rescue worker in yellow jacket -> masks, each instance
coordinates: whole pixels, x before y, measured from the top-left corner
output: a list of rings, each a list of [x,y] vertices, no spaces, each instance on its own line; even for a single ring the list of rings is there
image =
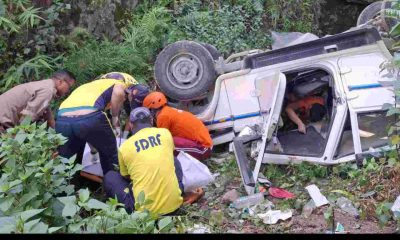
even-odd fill
[[[108,197],[117,197],[118,201],[125,204],[125,208],[129,213],[135,210],[140,211],[144,208],[148,209],[151,213],[161,215],[171,213],[178,209],[181,205],[183,200],[182,195],[183,191],[182,176],[182,170],[178,160],[174,160],[174,142],[171,134],[167,129],[161,128],[156,128],[152,126],[152,118],[150,112],[147,108],[141,107],[131,111],[129,120],[133,135],[123,143],[119,150],[119,160],[120,172],[110,171],[104,176],[104,188]],[[146,198],[153,201],[139,209],[135,209],[135,200],[143,190]]]
[[[103,75],[98,79],[80,86],[73,91],[67,99],[63,101],[59,108],[55,128],[57,132],[68,138],[67,142],[59,148],[59,154],[64,157],[68,158],[82,151],[86,142],[98,151],[101,165],[104,174],[113,169],[113,164],[118,165],[116,136],[120,135],[121,131],[119,123],[119,114],[124,102],[128,99],[127,89],[138,84],[138,83],[130,74],[115,72]],[[111,109],[112,119],[110,123],[105,111]]]

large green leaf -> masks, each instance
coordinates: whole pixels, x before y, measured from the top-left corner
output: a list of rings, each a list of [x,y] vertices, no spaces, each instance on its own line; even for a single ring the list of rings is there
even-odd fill
[[[42,222],[40,222],[36,224],[30,229],[30,233],[47,233],[48,229],[48,225]]]
[[[36,219],[34,220],[29,221],[25,223],[24,224],[24,228],[23,232],[26,233],[31,233],[31,230],[34,226],[35,225],[39,223],[41,219]]]
[[[20,144],[22,144],[25,140],[27,137],[29,135],[22,130],[20,131],[19,131],[15,137],[15,140]]]
[[[0,210],[3,212],[7,212],[9,210],[13,203],[15,199],[15,197],[11,196],[6,196],[8,197],[1,198],[0,201]]]
[[[35,197],[39,195],[39,191],[36,189],[31,191],[30,191],[26,194],[24,194],[20,200],[20,205],[24,205],[25,204],[31,200]]]
[[[399,36],[400,34],[400,23],[398,23],[391,29],[390,34],[390,36],[395,37]]]
[[[84,203],[89,199],[90,193],[88,189],[87,188],[85,189],[80,189],[79,192],[79,200],[83,203]]]
[[[62,197],[56,198],[64,204],[64,207],[62,211],[62,216],[65,217],[73,217],[79,211],[79,207],[76,204],[76,197],[74,196],[69,196],[65,197]]]
[[[46,208],[42,208],[44,209],[36,209],[28,210],[14,215],[19,216],[20,216],[23,221],[26,221],[35,216],[43,212]]]
[[[64,227],[61,226],[59,227],[51,227],[48,229],[48,233],[52,233],[56,232]]]
[[[79,211],[79,207],[75,204],[68,204],[66,205],[65,205],[62,212],[62,216],[65,217],[71,217],[75,216],[75,214]]]
[[[161,221],[160,219],[158,223],[159,231],[161,231],[166,228],[171,227],[172,223],[173,222],[172,217],[165,217],[161,219]]]
[[[87,206],[91,209],[100,209],[104,210],[108,208],[108,205],[102,202],[95,199],[90,199],[87,204]]]

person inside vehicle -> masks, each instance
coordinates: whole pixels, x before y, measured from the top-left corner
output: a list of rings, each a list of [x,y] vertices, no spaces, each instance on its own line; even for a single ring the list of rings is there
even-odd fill
[[[106,74],[100,79],[84,84],[75,89],[66,100],[62,102],[59,108],[55,128],[57,132],[68,138],[67,142],[63,145],[59,147],[59,154],[64,157],[69,158],[83,150],[86,142],[91,146],[92,153],[98,150],[101,166],[104,174],[113,169],[113,164],[118,165],[118,161],[116,137],[121,134],[119,119],[120,110],[126,98],[126,89],[139,83],[130,75],[125,73],[114,72]],[[105,112],[109,108],[111,111],[112,119],[111,124]]]
[[[134,211],[141,211],[145,208],[154,214],[165,215],[173,212],[179,208],[183,201],[182,195],[183,191],[182,176],[182,171],[179,162],[174,160],[174,143],[171,133],[166,129],[153,127],[152,124],[153,119],[149,110],[143,107],[133,109],[130,114],[129,121],[130,128],[132,131],[132,136],[122,144],[119,149],[118,156],[120,170],[117,172],[112,170],[107,172],[104,177],[103,181],[105,192],[108,197],[116,197],[119,202],[125,204],[125,208],[129,214]],[[141,209],[135,209],[135,200],[143,190],[145,197],[153,202],[139,208]]]
[[[181,151],[183,151],[187,153],[199,160],[204,160],[210,158],[213,144],[211,137],[208,130],[205,126],[196,116],[189,112],[173,108],[167,105],[167,100],[164,94],[160,92],[153,92],[146,96],[143,102],[143,106],[148,108],[151,110],[156,121],[156,126],[159,128],[165,128],[169,130],[173,136],[175,147],[175,156]]]
[[[48,79],[38,81],[34,81],[18,85],[0,95],[0,133],[21,123],[26,116],[30,116],[34,122],[42,119],[47,121],[48,126],[54,128],[55,124],[54,117],[50,108],[50,102],[54,99],[64,96],[69,92],[71,87],[75,84],[75,76],[70,72],[66,70],[57,71]]]
[[[324,102],[323,97],[311,96],[296,100],[293,95],[292,97],[288,98],[295,101],[289,103],[285,109],[288,116],[290,120],[294,122],[297,126],[299,132],[306,134],[306,123],[310,122],[314,123],[315,122],[321,121],[326,114],[326,111]],[[300,113],[298,116],[296,112]]]

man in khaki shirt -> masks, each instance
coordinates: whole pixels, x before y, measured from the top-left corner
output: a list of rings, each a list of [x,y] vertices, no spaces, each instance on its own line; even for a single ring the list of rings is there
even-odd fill
[[[11,128],[17,125],[23,120],[25,116],[31,116],[33,121],[36,121],[42,118],[47,121],[49,126],[53,128],[55,124],[54,117],[49,106],[52,99],[56,97],[61,97],[67,94],[72,86],[75,84],[75,77],[71,72],[64,70],[59,70],[53,74],[51,78],[46,80],[36,81],[18,85],[0,95],[0,132],[4,131],[8,128]]]

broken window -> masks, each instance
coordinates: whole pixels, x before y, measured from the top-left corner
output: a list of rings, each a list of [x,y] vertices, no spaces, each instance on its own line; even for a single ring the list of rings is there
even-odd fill
[[[388,134],[389,128],[395,124],[395,115],[390,116],[386,116],[387,111],[381,111],[379,112],[365,113],[361,113],[357,115],[358,120],[360,140],[361,142],[362,151],[366,151],[372,148],[378,148],[387,145],[389,141],[388,138]]]

